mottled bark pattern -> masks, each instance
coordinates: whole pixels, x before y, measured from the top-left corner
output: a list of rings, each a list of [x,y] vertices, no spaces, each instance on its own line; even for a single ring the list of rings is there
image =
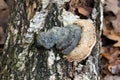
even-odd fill
[[[42,1],[40,0],[32,0],[35,1],[37,5],[36,14],[39,12],[38,14],[44,16],[43,20],[38,23],[41,23],[42,21],[42,25],[39,25],[37,31],[31,31],[30,29],[35,28],[30,26],[32,25],[29,25],[33,22],[27,19],[28,12],[27,14],[26,9],[25,1],[23,0],[14,0],[14,2],[12,6],[10,17],[10,21],[8,31],[7,38],[3,53],[0,54],[0,80],[47,80],[99,80],[99,69],[98,65],[99,45],[99,40],[98,41],[91,54],[88,59],[79,63],[74,62],[70,63],[66,61],[63,57],[63,54],[59,53],[61,52],[57,50],[53,47],[52,49],[46,49],[42,47],[36,48],[35,35],[36,34],[41,31],[41,32],[52,28],[53,27],[58,26],[56,27],[61,27],[63,26],[62,22],[58,19],[60,16],[62,12],[63,5],[64,1],[62,4],[61,0],[55,0],[47,1],[48,3],[47,7],[45,8],[42,7]],[[97,35],[97,39],[99,39],[100,39],[100,23],[101,25],[100,16],[100,11],[99,6],[100,2],[99,0],[95,0],[95,7],[97,11],[96,12],[98,13],[97,18],[93,18],[93,21],[95,21]],[[30,0],[25,0],[28,1]],[[42,0],[45,1],[47,0]]]

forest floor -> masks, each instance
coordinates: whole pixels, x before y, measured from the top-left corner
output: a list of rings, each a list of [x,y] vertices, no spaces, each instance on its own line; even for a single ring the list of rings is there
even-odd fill
[[[102,43],[101,50],[101,56],[100,54],[101,62],[100,60],[101,64],[102,74],[104,78],[104,80],[120,80],[120,0],[105,0],[104,5],[103,3],[104,11],[103,27],[102,40],[101,39]]]

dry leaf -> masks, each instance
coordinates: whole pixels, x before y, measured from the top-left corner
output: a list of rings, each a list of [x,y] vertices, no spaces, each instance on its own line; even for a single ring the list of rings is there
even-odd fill
[[[111,11],[115,14],[117,14],[120,9],[119,5],[118,7],[119,1],[117,0],[105,0],[105,8],[104,6],[106,12],[107,11]]]
[[[120,80],[120,77],[118,76],[113,76],[113,74],[116,75],[114,74],[119,75],[120,73],[120,22],[119,24],[120,20],[120,10],[119,3],[120,5],[120,0],[105,0],[104,13],[105,11],[104,18],[103,31],[103,35],[108,38],[104,39],[105,40],[107,40],[107,42],[105,41],[102,42],[106,45],[104,45],[102,46],[101,51],[102,58],[101,59],[101,64],[102,70],[104,74],[102,74],[106,77],[102,80]],[[107,75],[110,74],[112,75]],[[106,42],[106,44],[104,43]]]
[[[88,7],[82,7],[78,6],[77,8],[79,13],[85,16],[89,17],[90,13],[92,12],[92,8]]]
[[[0,25],[1,25],[8,22],[8,17],[9,11],[9,7],[5,1],[4,0],[0,0]]]
[[[91,12],[92,12],[93,5],[90,5],[94,3],[94,0],[71,0],[69,3],[69,5],[68,10],[73,13],[76,14],[80,14],[84,16],[89,17]],[[68,6],[68,5],[67,4],[67,6]]]
[[[116,41],[117,43],[114,44],[114,47],[120,47],[120,37],[118,33],[120,32],[119,29],[120,27],[115,24],[119,24],[119,21],[118,20],[112,21],[112,22],[114,26],[110,25],[107,25],[111,23],[109,22],[108,21],[104,19],[103,30],[103,35],[112,40]],[[114,24],[114,22],[115,22],[115,23]],[[113,28],[115,29],[112,29]]]
[[[120,41],[119,41],[115,44],[113,45],[116,47],[120,47]]]
[[[105,76],[103,80],[120,80],[120,76],[116,76],[108,75],[106,77]]]
[[[5,32],[4,32],[6,29],[8,21],[9,9],[11,7],[9,7],[11,3],[12,2],[9,3],[10,0],[5,0],[7,1],[3,0],[0,0],[0,49],[2,45],[2,49],[5,41]]]
[[[114,20],[112,20],[112,24],[113,26],[114,32],[118,35],[120,35],[120,11],[119,11],[116,16],[116,19]],[[119,36],[119,37],[120,37],[120,36]]]
[[[116,60],[116,61],[108,65],[108,70],[113,74],[120,74],[120,60]]]
[[[113,31],[113,29],[110,34],[106,35],[106,37],[112,40],[114,40],[118,42],[113,45],[113,46],[118,47],[120,47],[119,42],[120,44],[120,36],[116,35]]]
[[[69,4],[69,11],[73,13],[75,13],[75,11],[79,3],[79,0],[71,0]]]
[[[5,35],[2,27],[0,27],[0,45],[3,45],[5,41]]]
[[[28,16],[27,17],[29,21],[32,17],[33,19],[33,17],[35,13],[35,9],[37,8],[36,3],[35,1],[26,0],[26,1],[27,10],[26,8],[27,11]]]
[[[100,53],[101,56],[108,60],[113,60],[113,56],[112,58],[108,53]]]

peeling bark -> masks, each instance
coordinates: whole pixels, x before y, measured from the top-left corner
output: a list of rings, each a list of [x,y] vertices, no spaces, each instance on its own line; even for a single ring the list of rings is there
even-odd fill
[[[93,20],[95,25],[96,25],[97,39],[97,43],[92,51],[92,53],[87,59],[83,61],[78,63],[74,62],[69,62],[64,59],[62,54],[57,50],[55,48],[49,49],[49,50],[42,47],[38,47],[36,48],[37,45],[35,41],[36,34],[43,31],[50,29],[55,26],[60,27],[61,27],[71,22],[63,21],[62,17],[64,1],[60,0],[51,0],[53,1],[46,0],[40,1],[42,0],[34,0],[37,6],[34,17],[29,20],[27,16],[29,16],[28,15],[26,4],[24,0],[15,0],[13,4],[13,6],[11,10],[9,27],[7,31],[7,37],[5,45],[4,50],[0,55],[0,79],[3,80],[30,80],[98,80],[100,79],[99,70],[99,51],[100,35],[101,15],[100,2],[99,0],[95,0],[95,4],[94,11],[91,13],[93,14],[92,19]],[[70,0],[65,0],[68,1]]]

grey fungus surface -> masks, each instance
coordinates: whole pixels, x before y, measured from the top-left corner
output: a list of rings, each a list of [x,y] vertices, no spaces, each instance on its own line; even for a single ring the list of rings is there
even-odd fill
[[[73,25],[69,25],[64,27],[54,27],[51,29],[45,32],[42,32],[38,33],[37,38],[37,44],[38,46],[42,46],[46,48],[47,49],[49,49],[55,46],[59,51],[60,49],[63,54],[68,54],[76,47],[80,40],[80,38],[82,31],[80,27],[78,25],[72,24]]]
[[[62,53],[67,54],[71,52],[77,45],[79,42],[81,37],[80,36],[82,35],[80,35],[82,31],[81,30],[81,29],[77,27],[75,28],[71,31],[75,34],[73,36],[74,38],[71,43],[68,47],[62,50]]]

